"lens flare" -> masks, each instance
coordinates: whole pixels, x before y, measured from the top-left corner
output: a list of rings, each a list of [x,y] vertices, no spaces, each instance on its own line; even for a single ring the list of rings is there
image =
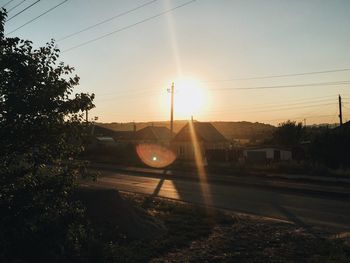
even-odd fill
[[[166,147],[154,144],[140,144],[136,146],[136,151],[138,155],[142,162],[151,167],[156,168],[163,168],[170,165],[171,164],[175,161],[176,157],[175,153]]]

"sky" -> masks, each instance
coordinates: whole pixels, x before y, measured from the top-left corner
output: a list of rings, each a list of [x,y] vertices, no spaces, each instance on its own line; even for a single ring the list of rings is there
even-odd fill
[[[90,113],[90,117],[98,116],[100,122],[157,121],[170,119],[170,95],[167,91],[175,81],[175,98],[174,119],[190,119],[192,115],[198,121],[247,121],[277,124],[286,120],[305,121],[310,124],[338,122],[338,94],[342,95],[344,120],[350,120],[350,70],[291,76],[282,75],[350,69],[350,0],[344,0],[195,0],[69,0],[51,12],[8,35],[32,40],[35,47],[42,46],[52,38],[56,40],[61,53],[60,60],[74,67],[81,80],[76,92],[87,92],[96,94],[95,107]],[[8,33],[64,0],[41,0],[32,7],[8,21],[4,29]],[[9,19],[37,0],[27,0],[9,12]],[[74,33],[119,14],[117,18],[78,34]],[[14,0],[5,7],[9,10],[23,0]],[[10,0],[0,0],[1,7]],[[73,34],[70,38],[62,39]]]

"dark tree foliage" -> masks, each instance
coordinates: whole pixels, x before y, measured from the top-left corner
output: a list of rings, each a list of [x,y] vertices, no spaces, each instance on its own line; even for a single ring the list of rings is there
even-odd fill
[[[75,186],[75,182],[80,170],[73,158],[81,151],[82,121],[83,111],[94,107],[92,102],[95,95],[83,94],[73,94],[73,88],[79,84],[79,77],[71,75],[75,69],[57,61],[60,54],[53,41],[38,49],[32,49],[32,42],[15,38],[5,38],[4,33],[4,23],[6,16],[5,11],[0,11],[0,178],[0,262],[66,262],[75,261],[79,257],[86,233],[83,222],[83,208],[72,202],[70,198]]]
[[[289,120],[285,122],[280,124],[274,132],[273,135],[273,142],[276,144],[286,146],[295,146],[299,144],[303,138],[305,134],[305,129],[302,124],[303,123],[297,123]]]
[[[310,154],[313,160],[318,163],[323,164],[331,168],[350,168],[350,122],[343,126],[345,127],[340,127],[333,129],[327,130],[322,133],[317,135],[312,141],[310,149]]]

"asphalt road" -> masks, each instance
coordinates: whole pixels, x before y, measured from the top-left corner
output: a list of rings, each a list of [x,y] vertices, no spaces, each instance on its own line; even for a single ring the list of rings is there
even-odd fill
[[[306,191],[294,191],[276,187],[272,188],[260,186],[239,185],[234,183],[230,184],[209,183],[205,183],[205,180],[200,182],[178,179],[167,176],[163,178],[154,178],[147,176],[133,175],[121,172],[101,171],[101,176],[96,183],[83,183],[86,185],[93,185],[103,187],[114,187],[121,191],[147,194],[160,197],[169,198],[202,205],[207,205],[237,212],[253,214],[278,219],[290,221],[303,227],[307,227],[316,226],[324,228],[330,231],[350,231],[350,196],[339,196],[330,194],[314,193]]]

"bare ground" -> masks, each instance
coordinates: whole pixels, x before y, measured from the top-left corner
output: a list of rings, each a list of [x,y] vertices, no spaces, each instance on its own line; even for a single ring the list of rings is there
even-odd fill
[[[208,209],[184,203],[136,194],[122,193],[122,197],[138,208],[145,210],[148,215],[164,223],[166,230],[165,234],[152,240],[138,240],[126,237],[122,240],[118,238],[110,241],[108,246],[105,250],[109,256],[103,261],[114,262],[220,262],[350,262],[350,250],[349,233],[343,233],[337,236],[322,229],[304,228],[288,223],[254,216],[250,216]]]

